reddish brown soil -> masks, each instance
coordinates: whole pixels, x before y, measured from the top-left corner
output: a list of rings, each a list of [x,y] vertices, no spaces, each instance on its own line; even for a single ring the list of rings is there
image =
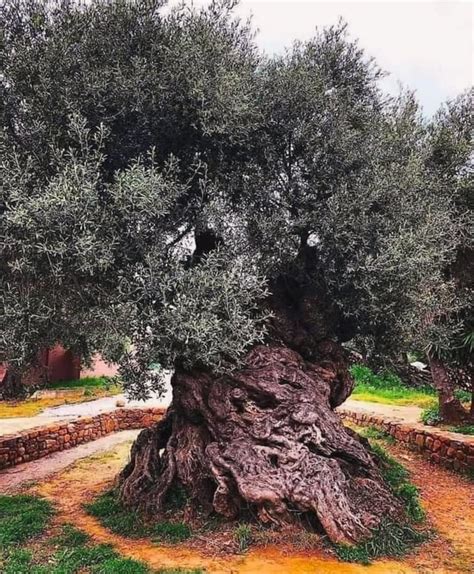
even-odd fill
[[[203,567],[210,574],[337,574],[464,574],[472,572],[474,557],[472,533],[474,529],[474,506],[472,482],[440,468],[432,466],[417,455],[409,453],[398,447],[389,447],[392,452],[412,473],[412,480],[420,488],[425,509],[438,535],[433,541],[425,545],[414,554],[401,561],[378,561],[369,567],[356,564],[343,563],[323,550],[301,551],[289,546],[282,540],[276,545],[251,549],[247,554],[224,557],[199,551],[200,541],[195,541],[192,546],[158,546],[147,540],[131,540],[113,534],[84,512],[82,504],[93,499],[96,495],[110,487],[118,471],[123,465],[129,454],[129,444],[122,444],[109,453],[82,460],[47,482],[35,487],[35,491],[52,500],[58,509],[58,520],[73,523],[91,535],[96,542],[113,544],[122,555],[145,561],[154,568],[167,567]]]

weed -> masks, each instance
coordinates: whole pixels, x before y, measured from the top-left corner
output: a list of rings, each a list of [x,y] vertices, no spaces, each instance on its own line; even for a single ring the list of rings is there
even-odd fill
[[[234,537],[238,544],[239,552],[244,552],[248,549],[252,542],[252,532],[251,527],[247,524],[239,524],[234,531]]]
[[[428,408],[424,409],[420,417],[422,422],[427,425],[434,426],[439,425],[442,421],[442,419],[439,410],[439,404],[434,404]]]
[[[393,373],[387,371],[380,374],[376,374],[369,368],[363,365],[353,365],[350,370],[355,382],[355,387],[351,397],[358,400],[388,404],[409,405],[416,405],[422,407],[428,407],[433,405],[436,401],[436,392],[432,387],[410,388],[405,386],[400,378]]]
[[[470,435],[474,435],[474,425],[463,425],[459,426],[450,426],[448,430],[452,432],[461,434]]]
[[[372,449],[378,457],[381,463],[381,471],[384,479],[390,487],[394,494],[403,501],[407,515],[410,519],[416,522],[420,522],[425,518],[425,514],[420,504],[419,490],[416,486],[409,482],[409,474],[405,467],[389,455],[380,445],[373,444]]]
[[[129,558],[123,558],[109,545],[92,545],[88,535],[69,524],[63,525],[61,534],[51,540],[55,547],[53,551],[47,544],[42,552],[33,552],[21,545],[44,531],[53,512],[49,503],[45,500],[31,496],[0,496],[0,573],[5,574],[77,574],[81,572],[92,574],[151,574],[150,570],[145,564]],[[203,571],[182,570],[177,569],[176,574],[199,574]]]
[[[46,527],[53,512],[52,508],[49,502],[41,498],[28,495],[6,496],[4,495],[0,497],[0,548],[5,548],[11,545],[24,542],[42,533]]]
[[[135,560],[126,558],[115,557],[107,560],[100,564],[93,567],[92,572],[94,574],[149,574],[150,570],[146,565]]]
[[[79,379],[67,380],[59,381],[48,384],[47,388],[52,389],[60,390],[76,388],[92,389],[97,388],[107,388],[110,384],[110,378],[106,377],[86,377]]]
[[[190,527],[181,522],[158,522],[153,527],[153,533],[155,541],[161,542],[178,543],[190,538],[191,532]]]
[[[370,439],[383,440],[390,444],[395,444],[396,440],[389,433],[380,430],[375,427],[366,427],[357,432],[359,435]]]
[[[25,549],[13,548],[0,557],[0,563],[2,574],[49,574],[48,570],[43,566],[33,564],[33,560],[32,553]]]
[[[84,505],[87,512],[99,519],[102,524],[113,532],[120,535],[133,538],[139,538],[147,535],[147,529],[137,512],[127,509],[121,505],[114,491],[110,491],[98,497],[94,502]]]
[[[415,547],[429,538],[429,534],[417,531],[412,526],[385,521],[374,531],[372,537],[364,542],[355,546],[339,545],[335,545],[334,548],[337,555],[341,560],[352,562],[359,562],[363,564],[369,564],[372,560],[383,556],[392,557],[400,557],[405,555]]]
[[[191,530],[187,525],[181,522],[166,522],[146,523],[138,512],[132,511],[121,505],[114,491],[110,491],[100,496],[93,502],[85,506],[86,510],[92,515],[99,519],[104,526],[108,528],[113,532],[124,536],[133,538],[150,537],[157,541],[163,542],[174,543],[183,541],[187,539],[191,536]]]
[[[71,547],[73,548],[84,545],[89,542],[89,537],[87,534],[70,524],[65,524],[62,528],[62,533],[53,540],[53,542],[62,546]]]

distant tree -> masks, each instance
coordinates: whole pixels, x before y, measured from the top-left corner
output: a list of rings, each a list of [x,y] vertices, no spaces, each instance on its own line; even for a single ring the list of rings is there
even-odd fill
[[[122,501],[151,513],[161,512],[169,491],[179,484],[189,495],[189,512],[198,507],[232,518],[250,507],[262,521],[281,524],[308,512],[336,543],[353,543],[365,538],[384,518],[403,519],[402,505],[382,479],[375,460],[358,437],[344,427],[334,410],[353,390],[343,343],[365,340],[388,355],[406,348],[422,348],[433,339],[427,328],[428,317],[457,315],[454,284],[442,276],[456,254],[458,230],[451,199],[439,193],[427,164],[427,136],[414,100],[409,95],[392,102],[378,91],[379,70],[347,36],[344,24],[332,27],[278,57],[266,60],[254,48],[251,29],[232,17],[233,1],[216,2],[201,10],[183,8],[164,14],[161,2],[96,1],[86,4],[10,0],[3,7],[2,143],[5,147],[1,216],[2,358],[21,370],[44,339],[74,342],[79,332],[86,348],[101,348],[119,360],[127,389],[136,398],[164,388],[160,368],[172,370],[173,401],[164,420],[139,435],[119,482]]]
[[[470,90],[443,106],[432,121],[430,127],[430,141],[431,151],[428,157],[427,164],[438,184],[437,189],[444,202],[447,197],[452,204],[457,226],[455,259],[445,268],[445,278],[454,284],[457,303],[454,316],[450,314],[438,313],[430,330],[432,337],[428,350],[428,354],[434,387],[439,391],[440,413],[442,419],[447,422],[461,422],[474,417],[474,298],[474,245],[473,241],[474,201],[474,156],[473,145],[474,123],[472,112],[474,90]],[[470,391],[472,395],[470,414],[466,411],[454,393],[456,387]]]

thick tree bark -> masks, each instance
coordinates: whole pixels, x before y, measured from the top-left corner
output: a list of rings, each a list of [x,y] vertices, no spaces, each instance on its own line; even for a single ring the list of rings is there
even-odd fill
[[[265,523],[290,523],[304,516],[322,527],[332,541],[339,543],[355,543],[367,537],[383,518],[400,518],[403,514],[401,505],[383,481],[374,458],[357,435],[344,427],[334,409],[345,400],[353,387],[341,349],[329,340],[318,345],[319,363],[307,363],[298,353],[283,346],[257,346],[247,355],[243,368],[231,375],[216,377],[209,374],[177,372],[172,378],[173,402],[164,420],[140,434],[132,449],[131,460],[119,477],[119,489],[122,501],[151,515],[162,513],[169,491],[179,484],[189,494],[188,510],[199,507],[232,519],[249,512]]]
[[[459,400],[455,397],[453,384],[451,382],[449,374],[443,362],[435,357],[430,357],[430,368],[432,376],[433,385],[438,392],[439,400],[439,410],[442,421],[451,424],[458,424],[466,421],[470,418],[468,413]]]
[[[25,386],[23,383],[22,373],[10,367],[7,367],[6,372],[2,381],[1,380],[0,393],[2,400],[23,398],[27,395],[27,391]]]

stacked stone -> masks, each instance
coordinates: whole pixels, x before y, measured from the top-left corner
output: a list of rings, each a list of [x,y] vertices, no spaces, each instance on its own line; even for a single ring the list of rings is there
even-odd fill
[[[446,468],[462,472],[468,472],[474,470],[474,437],[466,436],[421,424],[409,424],[371,414],[354,412],[342,409],[338,412],[342,418],[361,426],[372,426],[390,435],[411,449],[421,453],[428,457],[430,461]]]
[[[158,408],[150,408],[144,409],[135,408],[131,409],[121,409],[107,413],[102,413],[93,417],[80,418],[73,421],[54,424],[30,429],[11,435],[0,436],[0,469],[9,467],[44,457],[55,452],[71,448],[77,445],[95,440],[116,431],[144,428],[150,426],[164,415],[164,409]]]

